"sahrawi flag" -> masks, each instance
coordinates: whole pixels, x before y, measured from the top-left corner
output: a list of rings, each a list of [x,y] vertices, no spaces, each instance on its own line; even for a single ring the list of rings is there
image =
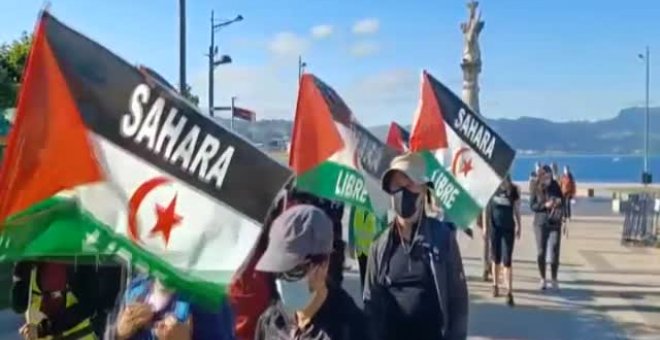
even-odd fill
[[[0,260],[11,261],[52,256],[121,255],[138,267],[161,279],[179,293],[207,306],[218,306],[225,292],[225,285],[251,249],[260,232],[260,226],[274,197],[291,176],[291,172],[244,140],[214,123],[166,85],[126,63],[101,46],[68,28],[45,12],[38,23],[19,99],[18,111],[0,175],[0,217],[5,221],[0,236]]]
[[[430,177],[434,183],[436,197],[444,211],[445,216],[463,228],[469,228],[485,206],[509,170],[516,153],[480,116],[476,114],[452,92],[428,73],[423,71],[422,76],[420,105],[413,121],[410,142],[411,150],[421,152],[426,157]]]
[[[386,144],[401,153],[409,151],[410,147],[409,145],[410,133],[400,125],[394,122],[392,122],[386,138]]]
[[[382,210],[383,200],[372,201],[381,191],[377,179],[386,169],[396,152],[385,145],[358,123],[355,117],[346,104],[332,88],[313,75],[307,73],[301,78],[292,136],[289,163],[296,175],[295,187],[328,199],[341,201],[363,209],[372,210],[375,204]]]
[[[290,165],[296,175],[295,186],[300,189],[328,199],[345,202],[350,210],[348,224],[349,242],[363,246],[357,247],[368,249],[368,245],[385,221],[389,202],[388,198],[380,187],[380,178],[397,152],[386,145],[360,124],[343,100],[333,89],[312,74],[306,74],[301,78],[290,152]]]

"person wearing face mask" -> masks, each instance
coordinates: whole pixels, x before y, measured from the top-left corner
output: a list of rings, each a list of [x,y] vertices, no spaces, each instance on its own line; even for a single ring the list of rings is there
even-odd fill
[[[273,221],[269,231],[268,246],[256,265],[256,270],[273,274],[276,279],[273,301],[260,317],[256,325],[255,340],[275,339],[356,340],[368,339],[363,315],[348,293],[328,278],[328,272],[330,257],[333,251],[333,223],[323,210],[308,204],[298,204],[287,209]]]
[[[373,337],[377,339],[414,339],[418,340],[455,339],[466,339],[468,319],[468,292],[454,225],[448,222],[444,222],[431,214],[433,207],[430,182],[425,175],[426,165],[424,159],[417,154],[405,153],[394,158],[382,178],[382,189],[391,196],[392,208],[396,215],[387,229],[372,244],[368,260],[363,299]]]
[[[530,197],[530,207],[534,214],[534,223],[537,246],[537,261],[540,277],[540,289],[544,291],[547,287],[546,272],[546,256],[548,247],[551,247],[551,263],[552,289],[558,289],[558,284],[557,277],[559,265],[559,258],[561,238],[561,232],[563,216],[562,207],[562,194],[559,185],[552,177],[552,168],[546,165],[541,168],[538,176],[539,180]]]

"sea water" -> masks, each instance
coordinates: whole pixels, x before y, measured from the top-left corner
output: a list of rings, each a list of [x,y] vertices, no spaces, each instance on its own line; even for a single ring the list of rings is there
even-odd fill
[[[641,175],[643,168],[643,156],[597,155],[547,155],[539,156],[517,155],[512,168],[511,174],[515,181],[526,181],[529,177],[531,172],[534,168],[535,163],[550,164],[556,161],[560,172],[563,171],[563,166],[568,164],[577,182],[623,183],[637,183],[641,182]],[[654,183],[660,181],[660,157],[651,157],[649,160],[649,169],[653,176]]]

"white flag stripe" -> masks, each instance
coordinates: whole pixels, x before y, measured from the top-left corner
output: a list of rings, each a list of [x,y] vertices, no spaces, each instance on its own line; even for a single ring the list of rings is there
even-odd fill
[[[458,135],[454,133],[452,129],[446,128],[448,148],[439,150],[435,154],[440,163],[451,172],[454,164],[456,168],[455,178],[459,183],[481,207],[485,207],[502,180],[486,161],[481,158],[478,153],[473,151],[468,145],[464,143]],[[467,171],[467,176],[462,172],[464,161],[471,162],[471,170]]]
[[[128,220],[128,201],[137,188],[147,181],[156,177],[164,177],[171,179],[170,183],[155,188],[146,195],[137,212],[138,232],[145,248],[177,268],[188,271],[234,271],[240,266],[251,249],[260,233],[260,226],[255,222],[247,219],[229,207],[209,197],[195,188],[168,175],[157,168],[125,151],[97,135],[91,134],[97,148],[99,160],[106,170],[106,182],[82,187],[78,191],[82,206],[107,226],[114,227],[116,232],[127,236]],[[180,217],[180,223],[172,228],[168,245],[165,248],[165,241],[161,233],[149,235],[157,220],[156,207],[167,208],[176,195],[175,213]]]

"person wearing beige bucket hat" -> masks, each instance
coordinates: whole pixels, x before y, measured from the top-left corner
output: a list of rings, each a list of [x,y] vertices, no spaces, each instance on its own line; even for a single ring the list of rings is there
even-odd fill
[[[436,212],[432,192],[433,185],[427,174],[427,166],[423,157],[415,153],[404,153],[394,158],[382,176],[381,187],[391,198],[391,207],[396,216],[387,229],[373,242],[367,262],[367,268],[363,299],[373,338],[384,339],[463,339],[467,338],[468,295],[461,257],[456,238],[455,227],[451,222],[442,221],[432,214]]]

